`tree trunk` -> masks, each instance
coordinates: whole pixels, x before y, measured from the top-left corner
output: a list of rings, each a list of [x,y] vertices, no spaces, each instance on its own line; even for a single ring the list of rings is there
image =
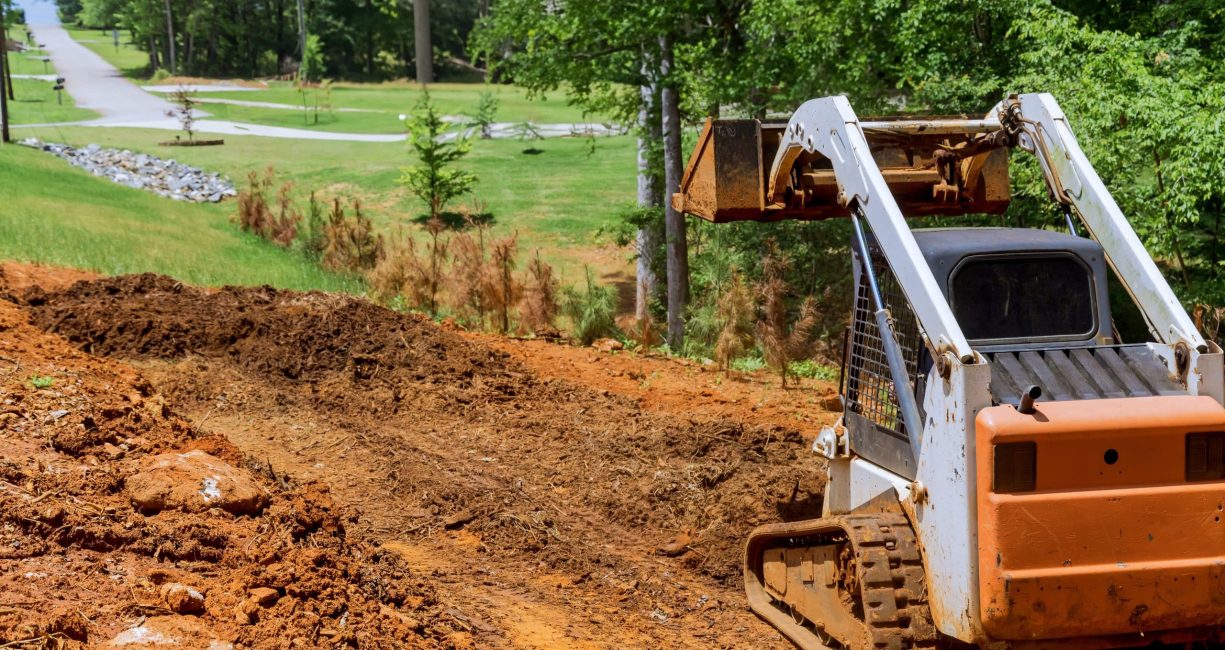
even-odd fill
[[[668,315],[668,344],[674,352],[679,352],[683,344],[684,332],[684,309],[689,297],[689,278],[686,233],[684,215],[672,207],[671,196],[679,190],[681,171],[681,132],[678,91],[675,79],[672,77],[673,57],[670,39],[665,36],[660,39],[661,104],[664,156],[665,191],[663,201],[665,208],[665,223],[667,247]]]
[[[638,122],[637,153],[637,205],[644,211],[658,209],[660,205],[660,190],[656,176],[651,168],[651,144],[661,138],[660,122],[655,118],[656,85],[653,79],[656,71],[653,57],[643,52],[642,73],[646,81],[640,88],[640,106]],[[637,250],[635,320],[640,325],[648,322],[650,300],[657,290],[658,281],[653,268],[654,256],[658,248],[658,238],[652,223],[642,224],[637,232],[636,243]]]
[[[0,87],[0,94],[7,94],[7,101],[15,101],[15,97],[11,66],[8,53],[6,26],[2,7],[0,7]],[[6,118],[5,130],[7,131],[7,120]],[[8,141],[6,136],[5,141]]]
[[[299,41],[299,51],[300,61],[304,61],[306,54],[306,43],[307,39],[306,22],[304,0],[297,0],[298,23]]]
[[[164,0],[166,27],[167,32],[168,58],[169,71],[173,74],[177,71],[175,45],[175,39],[171,6],[171,0]]]
[[[417,82],[424,85],[433,82],[432,59],[432,45],[429,12],[429,0],[413,0],[414,38],[416,73]]]
[[[8,77],[7,41],[6,36],[6,28],[3,5],[0,3],[0,75],[0,81]],[[0,92],[0,137],[0,141],[6,144],[11,142],[9,127],[10,122],[8,110],[8,95],[4,92]]]
[[[155,34],[151,33],[149,35],[149,54],[150,66],[153,72],[155,72],[160,68],[159,49],[157,45]]]

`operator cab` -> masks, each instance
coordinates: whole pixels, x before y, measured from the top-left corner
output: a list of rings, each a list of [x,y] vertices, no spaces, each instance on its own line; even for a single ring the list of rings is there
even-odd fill
[[[914,237],[967,339],[979,352],[1012,351],[1058,347],[1106,345],[1114,343],[1108,291],[1107,268],[1102,247],[1091,239],[1045,230],[1010,228],[940,228],[914,230]]]
[[[911,231],[957,321],[973,348],[985,357],[991,369],[990,390],[993,404],[1018,404],[1033,385],[1040,388],[1039,402],[1187,394],[1187,389],[1170,374],[1165,362],[1144,343],[1124,344],[1115,336],[1108,290],[1108,268],[1102,247],[1091,239],[1045,230],[1010,228],[932,228]],[[850,447],[859,455],[907,478],[914,477],[914,460],[896,398],[860,256],[852,250],[856,298],[843,366],[844,423],[850,435]],[[893,318],[894,331],[921,412],[929,373],[934,372],[934,360],[921,335],[916,317],[878,247],[868,243],[883,298]]]

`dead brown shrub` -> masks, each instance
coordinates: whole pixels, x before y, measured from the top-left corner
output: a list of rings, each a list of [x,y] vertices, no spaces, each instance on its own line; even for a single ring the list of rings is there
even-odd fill
[[[339,199],[333,199],[333,205],[324,229],[322,263],[325,268],[335,271],[363,271],[373,269],[384,254],[384,242],[382,235],[375,235],[371,221],[363,215],[359,199],[353,199],[353,213],[351,217],[346,214]]]
[[[384,250],[383,256],[366,276],[372,297],[384,304],[390,304],[399,298],[409,307],[429,312],[434,317],[438,311],[438,299],[447,252],[447,240],[438,238],[443,226],[432,221],[428,226],[430,238],[420,251],[414,238],[402,232],[396,233]]]
[[[492,244],[486,272],[487,277],[485,303],[496,319],[498,331],[504,333],[510,330],[510,309],[519,302],[523,292],[523,285],[514,275],[517,252],[517,234],[496,241]]]
[[[780,374],[782,386],[786,388],[791,362],[806,357],[812,346],[813,331],[817,322],[817,302],[810,296],[805,299],[794,322],[788,318],[787,300],[790,290],[784,278],[791,265],[772,239],[767,243],[767,252],[763,262],[763,278],[758,288],[763,304],[763,310],[756,327],[758,341],[762,348],[767,365]]]
[[[485,238],[489,227],[476,222],[470,230],[459,233],[451,239],[452,262],[448,288],[451,306],[460,320],[467,325],[485,329],[488,308],[486,304],[487,286]]]
[[[716,310],[717,317],[722,324],[717,340],[715,350],[716,361],[725,371],[729,371],[732,361],[744,355],[754,345],[754,302],[749,288],[743,281],[739,273],[733,273],[731,281],[720,296]]]
[[[287,182],[281,185],[276,194],[276,210],[269,205],[268,194],[276,183],[276,175],[274,166],[268,166],[262,175],[254,171],[248,173],[248,188],[240,192],[237,201],[238,211],[234,219],[243,231],[252,233],[283,247],[289,247],[297,237],[298,225],[302,220],[302,215],[290,195],[294,184]]]
[[[519,307],[519,323],[521,330],[532,333],[555,330],[555,322],[560,310],[559,294],[560,286],[551,266],[542,261],[538,252],[529,262],[526,269],[526,281],[523,288],[523,297]]]

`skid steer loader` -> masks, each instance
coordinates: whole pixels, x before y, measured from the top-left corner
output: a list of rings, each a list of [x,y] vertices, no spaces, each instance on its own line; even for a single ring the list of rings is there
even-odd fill
[[[858,119],[843,96],[806,101],[785,123],[719,119],[707,123],[672,202],[678,210],[712,221],[850,218],[854,298],[841,379],[842,418],[819,434],[813,448],[827,458],[828,485],[819,519],[759,527],[747,540],[744,575],[749,606],[801,648],[897,649],[946,647],[1045,648],[1199,647],[1221,642],[1225,615],[1225,386],[1221,348],[1201,336],[1087,159],[1055,100],[1049,94],[1027,94],[1006,98],[984,118]],[[1012,148],[1034,153],[1053,201],[1063,209],[1069,232],[1012,228],[910,229],[908,219],[928,215],[999,214],[1009,203],[1009,155]],[[1123,341],[1113,323],[1108,283],[1121,284],[1147,326],[1148,340]]]

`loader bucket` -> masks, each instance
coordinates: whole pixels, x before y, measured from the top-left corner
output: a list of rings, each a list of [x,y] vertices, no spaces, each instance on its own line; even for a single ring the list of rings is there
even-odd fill
[[[803,154],[795,160],[782,203],[766,199],[771,165],[787,122],[763,122],[753,119],[707,120],[672,201],[674,209],[717,223],[742,220],[771,221],[786,219],[819,219],[850,216],[846,208],[838,203],[838,185],[828,160],[818,154]],[[947,152],[965,151],[975,136],[999,130],[999,123],[960,117],[920,119],[875,119],[861,122],[874,158],[905,216],[960,215],[975,213],[1003,213],[1010,200],[1007,148],[997,147],[960,157]]]

